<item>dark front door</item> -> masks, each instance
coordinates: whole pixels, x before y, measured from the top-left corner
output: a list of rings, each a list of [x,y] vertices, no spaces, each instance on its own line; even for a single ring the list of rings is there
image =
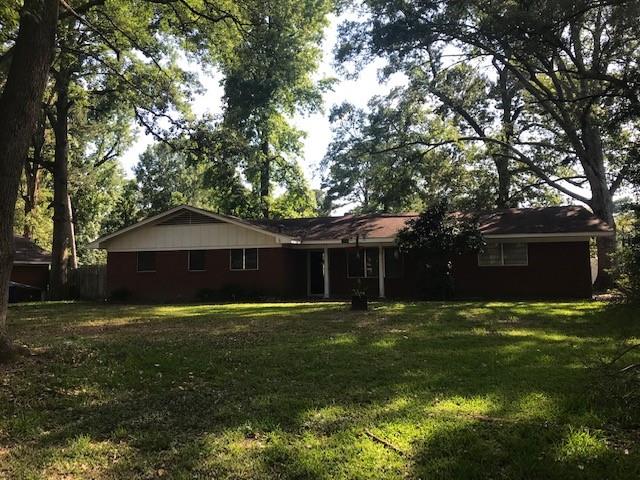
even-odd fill
[[[309,274],[308,278],[309,284],[309,295],[323,295],[324,291],[324,282],[323,259],[323,251],[309,251]]]

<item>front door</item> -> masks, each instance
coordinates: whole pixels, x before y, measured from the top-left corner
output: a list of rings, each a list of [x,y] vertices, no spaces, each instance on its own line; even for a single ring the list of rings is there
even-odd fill
[[[315,296],[318,295],[320,296],[324,294],[324,268],[323,251],[310,251],[308,254],[308,289],[309,295]]]

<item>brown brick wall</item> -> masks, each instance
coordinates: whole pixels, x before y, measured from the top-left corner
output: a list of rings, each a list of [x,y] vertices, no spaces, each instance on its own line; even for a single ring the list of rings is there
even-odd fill
[[[109,252],[107,274],[109,291],[126,289],[134,300],[170,301],[193,300],[201,289],[216,291],[230,286],[258,296],[282,298],[302,298],[307,294],[306,251],[283,248],[259,249],[259,271],[229,271],[229,249],[206,251],[207,270],[203,272],[189,272],[187,268],[187,251],[163,251],[156,254],[156,272],[136,272],[136,252]],[[454,262],[455,294],[461,298],[587,298],[591,296],[591,284],[588,242],[529,243],[529,265],[525,267],[478,267],[476,254],[462,256]],[[419,298],[422,293],[419,271],[420,263],[411,254],[404,257],[404,270],[401,278],[386,278],[385,283],[386,297],[391,298]],[[347,248],[329,249],[330,287],[332,297],[349,297],[358,281],[347,277]],[[378,297],[378,278],[362,279],[362,285],[371,299]]]
[[[301,252],[281,248],[259,249],[259,269],[254,271],[230,271],[229,266],[229,249],[206,250],[206,272],[188,272],[188,251],[156,251],[156,272],[137,272],[137,252],[108,252],[107,285],[110,293],[124,289],[129,292],[131,299],[138,300],[167,301],[193,300],[201,290],[219,291],[227,286],[258,296],[289,297],[305,296],[306,291],[305,262],[298,258]]]
[[[529,243],[529,266],[478,267],[477,254],[464,255],[454,262],[454,272],[456,295],[463,298],[589,298],[592,294],[589,242],[559,242],[555,243]]]

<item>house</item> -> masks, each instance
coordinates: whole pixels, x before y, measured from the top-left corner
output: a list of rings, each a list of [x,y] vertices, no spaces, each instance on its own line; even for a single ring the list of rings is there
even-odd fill
[[[51,262],[51,255],[30,240],[24,237],[14,235],[14,241],[15,249],[13,265],[10,280],[10,301],[33,300],[41,299],[46,291],[48,286],[49,278],[49,270]]]
[[[395,246],[396,235],[414,215],[354,215],[300,219],[246,220],[184,205],[177,207],[94,241],[90,246],[107,250],[107,286],[110,293],[137,300],[170,301],[203,298],[208,294],[246,295],[282,298],[319,297],[329,298],[349,296],[358,283],[373,297],[386,298],[415,297],[420,295],[417,279],[419,266],[411,256],[401,254]],[[464,255],[456,259],[453,266],[457,296],[464,297],[586,298],[591,296],[590,238],[611,235],[611,228],[584,208],[576,206],[500,210],[480,217],[480,228],[488,245],[483,253]]]

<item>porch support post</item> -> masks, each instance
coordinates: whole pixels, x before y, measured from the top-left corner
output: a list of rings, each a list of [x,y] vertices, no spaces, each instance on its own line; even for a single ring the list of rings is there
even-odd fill
[[[384,251],[384,247],[379,245],[379,298],[385,298],[385,270]]]
[[[323,254],[323,263],[324,285],[324,291],[323,298],[330,298],[330,283],[329,260],[329,248],[325,246]]]

